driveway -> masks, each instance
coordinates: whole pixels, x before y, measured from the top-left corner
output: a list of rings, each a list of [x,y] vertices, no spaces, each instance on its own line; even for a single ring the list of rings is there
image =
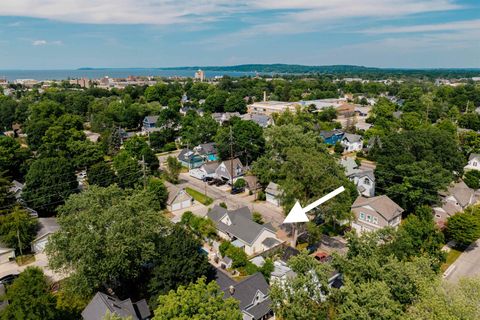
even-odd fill
[[[48,258],[44,253],[40,253],[35,255],[35,261],[27,265],[19,266],[14,262],[10,262],[2,264],[0,264],[0,278],[7,275],[12,274],[16,274],[20,273],[25,269],[30,266],[34,266],[38,267],[43,270],[44,274],[52,280],[52,281],[57,282],[65,278],[66,275],[55,273],[48,268]]]
[[[180,173],[180,186],[184,187],[188,186],[203,193],[206,191],[208,197],[214,199],[214,204],[218,204],[224,201],[227,205],[228,209],[237,209],[241,207],[248,206],[252,212],[259,212],[262,216],[265,222],[270,222],[277,227],[282,223],[285,217],[281,207],[277,207],[267,202],[254,200],[254,195],[250,195],[246,192],[241,194],[232,195],[228,192],[229,188],[224,186],[221,187],[211,186],[200,180],[192,177],[187,173]]]
[[[465,277],[471,277],[475,276],[480,275],[480,240],[477,240],[477,242],[468,247],[460,256],[449,268],[446,273],[447,273],[445,279],[452,282],[457,282],[460,278]]]

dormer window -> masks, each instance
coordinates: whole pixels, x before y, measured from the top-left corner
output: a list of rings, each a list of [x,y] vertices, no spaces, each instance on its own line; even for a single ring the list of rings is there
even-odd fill
[[[366,185],[370,185],[370,180],[367,178],[364,179],[364,184]]]

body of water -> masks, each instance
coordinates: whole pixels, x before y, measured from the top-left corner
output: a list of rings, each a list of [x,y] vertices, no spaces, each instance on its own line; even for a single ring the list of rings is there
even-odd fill
[[[97,79],[107,76],[111,78],[125,78],[129,76],[139,76],[184,77],[194,77],[195,70],[180,69],[176,70],[148,69],[126,69],[103,69],[81,70],[0,70],[0,78],[5,78],[11,82],[17,79],[53,80],[61,80],[75,78],[80,78]],[[220,76],[227,75],[232,77],[251,76],[256,74],[252,72],[238,72],[216,71],[205,71],[206,78],[212,78],[216,76]]]

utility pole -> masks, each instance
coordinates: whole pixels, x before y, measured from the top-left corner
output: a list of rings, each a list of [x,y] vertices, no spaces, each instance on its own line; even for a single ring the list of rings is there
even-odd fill
[[[230,165],[231,185],[232,189],[233,187],[233,178],[234,174],[233,169],[233,137],[232,128],[230,125]]]
[[[147,186],[146,177],[146,173],[145,162],[144,155],[142,155],[142,163],[143,179],[144,185],[144,189],[145,191]]]

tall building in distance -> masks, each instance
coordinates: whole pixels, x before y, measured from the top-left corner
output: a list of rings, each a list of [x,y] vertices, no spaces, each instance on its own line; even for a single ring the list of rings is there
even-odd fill
[[[205,72],[203,70],[199,69],[196,73],[195,71],[195,79],[200,80],[202,83],[205,79]]]

